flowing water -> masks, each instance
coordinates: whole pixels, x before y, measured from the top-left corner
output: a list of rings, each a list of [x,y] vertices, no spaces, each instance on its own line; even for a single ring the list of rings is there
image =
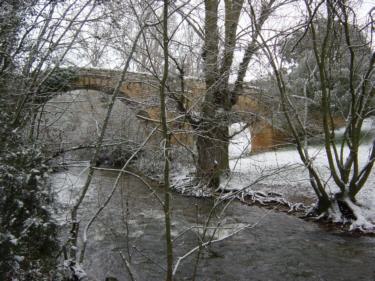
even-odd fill
[[[256,207],[250,207],[234,201],[225,208],[222,204],[214,211],[207,234],[216,239],[227,236],[241,228],[245,229],[227,239],[203,249],[197,269],[196,280],[221,280],[225,281],[250,280],[328,280],[375,280],[375,238],[355,236],[328,229],[315,223],[305,221],[289,215]],[[134,177],[124,176],[117,191],[109,204],[92,227],[88,235],[89,241],[84,264],[84,268],[93,280],[103,280],[109,276],[115,277],[119,280],[130,280],[122,255],[129,261],[136,280],[140,281],[164,280],[165,252],[164,215],[160,204],[154,195],[162,196],[162,190],[156,186],[153,193],[141,182]],[[174,250],[175,258],[183,255],[197,245],[202,229],[196,226],[202,226],[209,216],[215,199],[199,199],[173,194],[172,206],[172,233],[174,240]],[[108,171],[97,171],[94,181],[80,211],[82,228],[111,190],[116,174]],[[52,185],[59,196],[59,200],[68,209],[71,199],[85,180],[85,173],[79,168],[72,168],[67,171],[54,174],[52,178]],[[181,262],[177,272],[177,280],[190,280],[196,263],[196,253]],[[61,222],[65,220],[63,212],[60,217]]]

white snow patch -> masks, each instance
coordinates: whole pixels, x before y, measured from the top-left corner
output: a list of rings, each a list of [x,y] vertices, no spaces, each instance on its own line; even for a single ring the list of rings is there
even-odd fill
[[[229,128],[229,133],[231,136],[234,135],[232,139],[230,140],[229,149],[229,157],[232,158],[237,158],[248,154],[251,150],[251,136],[249,128],[247,128],[245,123],[233,123]]]
[[[80,263],[74,263],[70,260],[65,260],[64,262],[64,266],[68,273],[69,271],[73,280],[82,280],[86,278],[87,276],[86,272],[83,269]]]
[[[14,258],[18,263],[20,263],[25,259],[24,256],[21,256],[15,255]]]

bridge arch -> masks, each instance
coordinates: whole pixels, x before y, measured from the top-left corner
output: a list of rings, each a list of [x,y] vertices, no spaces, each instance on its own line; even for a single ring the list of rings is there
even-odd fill
[[[73,90],[64,92],[56,95],[48,100],[39,112],[38,121],[38,139],[46,144],[47,149],[53,154],[64,151],[68,151],[73,148],[85,147],[89,147],[94,145],[102,127],[102,123],[107,112],[107,107],[109,96],[98,88],[90,89],[77,87]],[[140,144],[148,133],[149,129],[143,122],[136,117],[137,111],[133,104],[120,99],[115,101],[105,138],[105,145],[117,145],[127,146]],[[74,159],[90,159],[91,153],[87,150],[77,150],[75,156],[69,155],[68,157]]]
[[[244,114],[245,116],[241,122],[246,122],[251,123],[250,129],[252,137],[252,152],[256,152],[271,149],[285,142],[285,134],[281,131],[273,127],[272,123],[263,121],[269,119],[270,110],[257,97],[257,89],[253,87],[244,87],[243,94],[238,97],[238,101],[233,109],[234,113]],[[142,125],[152,124],[153,119],[156,123],[160,116],[158,95],[159,87],[159,81],[155,78],[147,74],[139,73],[127,73],[125,78],[119,89],[118,99],[134,109],[136,112],[142,114],[136,114],[142,121]],[[117,71],[98,69],[78,69],[74,71],[75,78],[70,83],[69,90],[93,90],[108,94],[112,94],[117,82],[120,78],[121,73]],[[205,91],[204,82],[197,79],[187,79],[185,86],[190,96],[186,100],[195,105],[200,104],[194,101],[200,100]],[[191,130],[188,125],[178,122],[179,129],[180,133],[175,135],[175,140],[171,140],[176,143],[181,142],[186,144],[193,145],[193,137],[188,134],[181,133],[182,129]],[[258,118],[261,114],[262,118]]]

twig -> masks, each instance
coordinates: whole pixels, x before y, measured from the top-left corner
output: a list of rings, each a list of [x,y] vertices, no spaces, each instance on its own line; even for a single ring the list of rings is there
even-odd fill
[[[127,260],[121,251],[120,252],[120,256],[122,259],[124,263],[130,278],[132,281],[136,281],[136,280],[132,271],[130,265],[129,261]]]
[[[229,238],[240,232],[245,229],[249,229],[253,228],[261,222],[271,211],[268,211],[268,212],[260,218],[257,222],[253,224],[249,224],[239,228],[230,234],[227,235],[217,239],[208,241],[202,244],[195,247],[189,251],[184,255],[178,258],[173,270],[173,276],[175,276],[179,266],[182,261],[191,255],[195,252],[203,247],[205,247],[215,243],[220,242]]]
[[[103,204],[98,209],[94,215],[90,220],[86,226],[83,233],[83,243],[82,250],[80,256],[79,262],[82,263],[84,258],[85,251],[87,244],[87,234],[90,227],[95,220],[105,207],[107,206],[114,194],[117,189],[119,181],[123,173],[131,161],[139,152],[150,139],[151,137],[157,129],[159,127],[155,127],[148,136],[145,140],[127,161],[119,172],[112,189],[110,193]]]

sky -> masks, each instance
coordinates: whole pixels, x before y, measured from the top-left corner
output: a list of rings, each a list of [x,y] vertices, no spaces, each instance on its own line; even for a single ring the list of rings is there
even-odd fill
[[[293,3],[284,6],[277,10],[277,12],[270,17],[264,27],[267,31],[263,33],[266,38],[271,36],[278,30],[283,30],[300,21],[301,21],[301,16],[304,12],[304,1],[293,1]],[[103,53],[104,55],[97,67],[104,68],[116,69],[120,68],[126,56],[119,55],[119,50],[118,46],[121,46],[121,41],[117,47],[109,45]],[[190,58],[194,56],[199,57],[200,55],[203,43],[200,39],[193,37],[185,31],[178,31],[175,35],[174,39],[181,41],[185,46],[194,42],[192,49],[183,48],[185,53],[185,57]],[[246,76],[247,81],[258,78],[268,73],[269,69],[265,60],[260,56],[253,58]],[[68,60],[71,64],[75,64],[79,66],[91,67],[88,56],[89,52],[83,50],[81,45],[77,45],[77,49],[68,56]],[[359,3],[355,12],[358,14],[358,22],[363,25],[368,19],[368,12],[375,6],[375,1],[355,1]],[[201,28],[203,28],[204,12],[204,7],[202,1],[194,0],[190,0],[186,8],[192,9],[196,3],[201,3],[197,9],[192,10],[191,15],[196,22],[200,22]],[[248,40],[249,36],[245,35],[242,39],[243,45],[235,51],[234,69],[231,81],[234,80],[238,66],[242,59],[244,49]],[[90,33],[81,38],[87,38],[90,47],[94,47],[94,43],[99,48],[102,41],[94,39],[92,34],[98,31],[98,28],[93,25],[86,30]],[[245,11],[241,17],[239,30],[244,28],[246,30],[250,25],[250,20]],[[129,30],[128,34],[123,34],[122,41],[126,37],[131,38],[135,30]],[[178,24],[181,17],[176,17],[174,24]],[[98,17],[98,12],[93,14]],[[129,27],[125,21],[125,27]],[[254,4],[260,1],[253,1]],[[223,4],[220,8],[223,9]],[[372,13],[375,15],[375,11]],[[368,35],[371,36],[370,32]]]

